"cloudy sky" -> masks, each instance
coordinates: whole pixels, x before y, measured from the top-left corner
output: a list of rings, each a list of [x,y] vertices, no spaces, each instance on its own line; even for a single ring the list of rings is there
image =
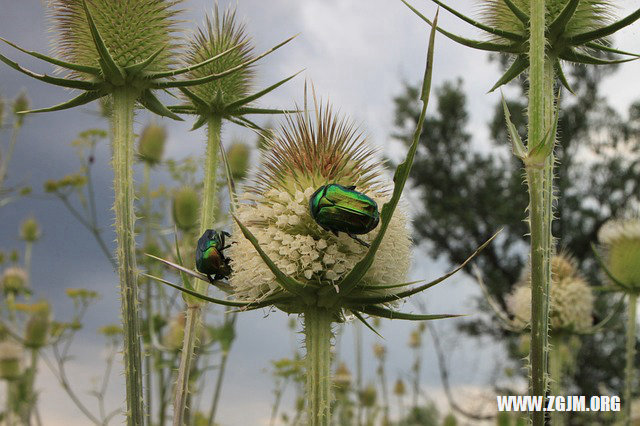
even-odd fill
[[[246,20],[259,52],[296,33],[301,33],[293,42],[260,62],[256,87],[266,86],[304,68],[306,72],[262,100],[263,107],[288,106],[301,101],[304,79],[313,82],[319,94],[362,125],[373,142],[389,152],[393,115],[392,98],[401,92],[403,81],[414,82],[420,80],[424,67],[427,27],[398,0],[243,0],[237,2],[238,15]],[[69,143],[80,130],[107,125],[90,113],[96,106],[77,109],[28,117],[11,166],[9,180],[11,184],[28,183],[34,187],[35,196],[0,209],[0,249],[20,248],[17,227],[26,215],[33,214],[42,224],[44,236],[33,252],[36,267],[31,279],[37,295],[53,300],[56,314],[63,321],[70,306],[61,294],[65,287],[84,287],[98,290],[104,297],[88,314],[86,331],[82,332],[75,348],[77,359],[69,369],[80,394],[87,390],[101,365],[102,341],[93,331],[100,325],[118,320],[117,278],[87,232],[68,215],[61,203],[41,194],[42,181],[60,177],[78,168]],[[287,318],[283,314],[258,312],[240,317],[237,341],[233,348],[220,411],[221,425],[265,424],[270,412],[272,382],[266,371],[271,360],[290,355],[292,345],[300,345],[299,335],[292,338],[286,327]],[[499,76],[497,65],[488,63],[486,54],[461,47],[440,36],[437,40],[433,86],[459,77],[463,79],[471,118],[469,129],[479,147],[486,146],[488,122],[498,95],[486,93]],[[502,356],[499,343],[466,339],[452,334],[454,323],[437,325],[455,350],[449,362],[456,367],[451,379],[456,386],[483,386]],[[0,34],[28,49],[43,51],[49,50],[46,15],[40,0],[0,0]],[[0,96],[12,98],[25,87],[35,108],[52,105],[70,98],[71,92],[36,82],[0,64]],[[46,425],[82,425],[87,423],[44,368],[38,386]],[[431,311],[475,314],[472,300],[477,291],[470,281],[458,276],[422,298]],[[622,65],[601,87],[614,107],[623,113],[631,101],[640,98],[640,62]],[[408,373],[412,360],[405,347],[412,325],[393,323],[383,325],[384,342],[390,349],[389,372],[392,377]],[[189,132],[190,124],[161,120],[169,129],[168,157],[202,156],[202,132]],[[96,159],[96,183],[101,224],[109,229],[112,199],[108,146],[101,146]],[[413,278],[434,279],[448,267],[444,262],[427,258],[421,250],[415,250]],[[189,0],[184,3],[188,29],[200,25],[213,2],[206,0]],[[441,394],[433,350],[425,351],[423,381],[433,397]],[[50,72],[49,66],[2,45],[0,51],[35,71]],[[619,47],[637,50],[640,38],[640,25],[615,36]],[[441,25],[469,37],[478,35],[445,13],[441,14]],[[353,327],[346,327],[340,354],[347,362],[352,362]],[[116,374],[108,401],[113,408],[123,401],[122,377]],[[638,7],[638,0],[619,0],[621,16]],[[224,140],[248,135],[240,129],[228,125],[224,130]],[[460,10],[473,14],[477,1],[455,1]],[[431,16],[436,11],[427,0],[415,0],[415,4]],[[136,118],[140,128],[152,118],[144,112]],[[365,369],[373,380],[372,357],[366,356]],[[365,347],[367,354],[376,339],[366,332]],[[5,142],[9,132],[2,130],[0,137]],[[114,240],[107,230],[107,241]],[[153,175],[159,183],[163,176]]]

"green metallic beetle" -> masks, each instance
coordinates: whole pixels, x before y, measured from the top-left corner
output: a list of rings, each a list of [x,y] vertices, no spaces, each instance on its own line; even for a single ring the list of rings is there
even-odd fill
[[[339,232],[346,232],[352,239],[369,248],[369,244],[363,241],[356,236],[368,233],[379,224],[379,213],[377,204],[374,200],[362,193],[355,190],[355,186],[346,187],[335,183],[331,183],[320,187],[314,192],[310,198],[309,204],[311,216],[322,228],[333,233],[337,236]]]
[[[224,231],[220,232],[211,229],[207,229],[203,234],[198,241],[196,251],[196,267],[199,272],[206,274],[211,282],[228,277],[231,274],[230,259],[224,257],[223,250],[231,246],[225,246],[225,236],[230,236],[230,234]]]

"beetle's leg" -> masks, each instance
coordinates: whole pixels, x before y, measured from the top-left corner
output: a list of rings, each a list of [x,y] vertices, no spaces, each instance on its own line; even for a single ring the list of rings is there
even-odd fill
[[[338,232],[334,230],[330,231],[337,237],[339,236]]]
[[[214,280],[217,279],[217,276],[212,277],[210,274],[207,274],[207,277],[209,281],[212,285],[214,284]]]
[[[356,185],[352,185],[352,186],[347,187],[347,189],[351,190],[355,190],[356,189]]]
[[[370,247],[370,244],[362,240],[356,236],[352,234],[348,234],[349,236],[350,237],[362,245],[368,248]]]
[[[222,231],[222,234],[228,237],[231,237],[231,234],[226,231]]]
[[[224,250],[231,247],[231,245],[227,245],[223,247],[220,251]]]

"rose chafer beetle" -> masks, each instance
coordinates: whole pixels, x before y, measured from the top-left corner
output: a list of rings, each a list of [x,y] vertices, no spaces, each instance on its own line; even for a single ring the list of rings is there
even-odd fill
[[[203,234],[198,241],[195,255],[196,259],[196,267],[199,272],[206,274],[211,282],[228,277],[231,274],[230,259],[224,256],[223,251],[230,246],[225,246],[225,236],[229,237],[231,235],[225,231],[219,232],[208,228]]]
[[[310,198],[309,204],[311,216],[324,230],[332,232],[337,236],[339,232],[346,232],[352,239],[369,248],[369,244],[363,241],[356,236],[368,233],[379,224],[379,213],[377,204],[374,200],[362,193],[355,190],[355,186],[346,187],[335,183],[331,183],[320,187],[314,192]]]

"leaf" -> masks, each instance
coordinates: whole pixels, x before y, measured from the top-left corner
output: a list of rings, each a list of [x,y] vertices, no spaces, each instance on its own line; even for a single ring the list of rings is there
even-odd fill
[[[0,60],[12,68],[24,74],[41,81],[51,84],[63,87],[85,90],[89,90],[90,91],[100,89],[101,84],[87,81],[53,77],[46,74],[39,74],[25,68],[1,54],[0,55]]]
[[[608,60],[602,59],[595,57],[582,53],[576,51],[571,49],[566,49],[558,56],[562,59],[573,62],[592,65],[609,65],[623,63],[637,60],[639,58],[630,58],[614,60]]]
[[[290,277],[283,273],[267,255],[260,246],[257,240],[250,230],[243,225],[237,217],[233,215],[234,219],[240,228],[245,238],[249,240],[252,244],[264,262],[275,276],[277,282],[283,289],[289,293],[300,297],[309,302],[311,295],[305,285]]]
[[[519,75],[529,67],[529,62],[528,58],[524,55],[518,55],[516,59],[503,75],[494,85],[489,91],[489,93],[493,92],[497,88],[508,83],[519,76]]]
[[[205,125],[208,121],[207,117],[202,115],[200,115],[192,127],[191,130],[192,131],[196,130],[200,128]]]
[[[226,55],[234,50],[239,48],[246,44],[246,42],[240,43],[208,59],[196,64],[182,68],[174,70],[156,73],[149,75],[148,78],[153,79],[171,77],[189,72],[197,69],[201,67],[205,66],[222,57]]]
[[[526,27],[528,27],[529,23],[529,16],[523,11],[511,0],[503,0],[504,2],[507,6],[512,12],[525,26]]]
[[[386,303],[400,300],[426,290],[442,282],[462,269],[497,237],[501,230],[500,230],[491,237],[474,251],[462,264],[448,273],[432,281],[412,289],[397,293],[388,295],[373,297],[362,297],[346,298],[351,303],[375,304]]]
[[[245,68],[265,56],[271,53],[294,39],[298,35],[295,35],[277,45],[252,59],[220,73],[216,73],[200,78],[188,80],[182,80],[153,83],[152,87],[156,88],[187,87],[207,83],[223,77],[241,69]]]
[[[142,92],[138,100],[142,105],[150,111],[158,115],[168,117],[173,119],[177,121],[183,121],[183,119],[174,113],[161,103],[155,95],[150,91],[152,90],[147,89]]]
[[[540,164],[544,164],[545,160],[551,155],[554,149],[555,145],[559,116],[559,99],[560,93],[558,93],[558,98],[555,103],[555,108],[554,121],[552,127],[548,129],[543,139],[534,147],[530,151],[525,162],[528,164],[530,159],[533,161],[533,166]]]
[[[602,38],[612,34],[625,27],[633,23],[640,18],[640,8],[628,16],[605,27],[573,36],[568,38],[568,43],[575,45],[583,44],[587,42]]]
[[[356,318],[360,321],[368,328],[377,335],[381,338],[385,339],[384,338],[373,326],[371,326],[359,312],[354,310],[355,311],[351,311]]]
[[[138,63],[128,66],[124,68],[127,74],[137,74],[142,71],[152,63],[154,59],[168,47],[165,45],[160,48],[154,52],[146,59]]]
[[[466,16],[452,8],[448,6],[444,3],[438,0],[431,0],[439,6],[443,8],[456,16],[461,19],[477,28],[495,35],[498,36],[515,41],[524,41],[524,37],[520,34],[492,27],[485,25]]]
[[[565,31],[567,25],[571,19],[573,17],[580,2],[580,0],[569,0],[561,12],[556,18],[549,26],[549,30],[550,36],[554,38],[561,34]]]
[[[47,56],[34,51],[29,51],[1,37],[0,36],[0,40],[8,44],[16,49],[21,51],[29,55],[55,65],[75,71],[81,72],[89,74],[96,76],[100,76],[100,69],[96,67],[87,66],[76,64],[71,63]]]
[[[367,306],[359,310],[367,314],[381,317],[391,319],[413,320],[417,321],[420,320],[424,321],[460,317],[465,315],[447,314],[412,314],[395,311],[378,306],[373,305]]]
[[[263,96],[269,93],[292,79],[304,71],[304,69],[292,75],[262,90],[256,93],[236,101],[225,106],[225,110],[234,110],[251,102],[258,99]]]
[[[194,106],[198,110],[207,111],[207,113],[210,109],[209,104],[203,99],[194,93],[190,90],[186,88],[178,88],[182,93],[190,99]]]
[[[523,142],[520,136],[516,127],[511,120],[511,115],[503,95],[502,93],[502,103],[506,122],[508,131],[512,142],[512,151],[515,156],[523,160],[528,155],[528,151]]]
[[[174,232],[174,242],[176,249],[176,255],[179,265],[183,265],[184,263],[182,259],[179,246],[179,242],[177,236],[177,227]],[[189,280],[185,274],[182,270],[180,270],[180,274],[183,284],[183,286],[189,290],[193,290],[194,289],[191,284]]]
[[[636,53],[633,53],[620,50],[598,43],[594,42],[587,42],[585,45],[590,48],[602,51],[624,55],[639,57],[640,57],[640,54]]]
[[[300,110],[274,109],[246,107],[242,107],[234,111],[234,115],[257,114],[293,114],[303,112]]]
[[[181,272],[201,280],[208,283],[211,283],[206,275],[199,273],[201,272],[194,271],[177,264],[150,254],[146,253],[144,254],[149,257],[159,261]],[[223,291],[228,293],[232,291],[232,287],[228,284],[218,280],[214,280],[213,285]]]
[[[126,76],[123,70],[115,61],[111,55],[95,24],[87,5],[86,0],[83,0],[82,2],[89,27],[97,52],[100,57],[99,62],[105,78],[111,82],[117,85],[123,84],[126,78]]]
[[[88,91],[82,93],[76,97],[70,100],[60,104],[46,108],[22,111],[18,111],[19,114],[26,114],[47,112],[64,110],[83,105],[98,99],[106,95],[102,93],[97,91]]]
[[[571,87],[568,81],[560,63],[557,59],[554,63],[554,68],[556,72],[558,78],[565,88],[570,92],[575,95],[575,93]]]
[[[520,50],[516,44],[512,44],[510,45],[506,44],[478,41],[462,37],[447,31],[441,28],[437,27],[436,23],[427,18],[405,0],[400,0],[406,5],[417,15],[429,25],[448,38],[460,44],[473,48],[486,51],[513,53],[520,53]]]
[[[349,294],[360,281],[372,265],[374,258],[388,227],[394,211],[398,203],[408,177],[418,145],[426,113],[430,91],[433,68],[434,45],[438,16],[437,12],[434,20],[434,24],[430,32],[428,46],[427,58],[421,94],[421,99],[423,104],[413,138],[413,142],[408,151],[404,162],[398,165],[394,175],[394,188],[391,200],[383,205],[381,213],[381,221],[380,230],[373,241],[365,257],[357,263],[354,267],[338,284],[340,291],[341,297]],[[336,294],[327,293],[330,304],[335,302]]]
[[[411,285],[416,284],[422,281],[423,280],[416,280],[418,281],[414,281],[405,283],[388,285],[375,286],[365,285],[367,286],[361,285],[359,283],[358,287],[363,287],[367,289],[367,290],[374,291],[390,289],[394,288],[405,287]]]

